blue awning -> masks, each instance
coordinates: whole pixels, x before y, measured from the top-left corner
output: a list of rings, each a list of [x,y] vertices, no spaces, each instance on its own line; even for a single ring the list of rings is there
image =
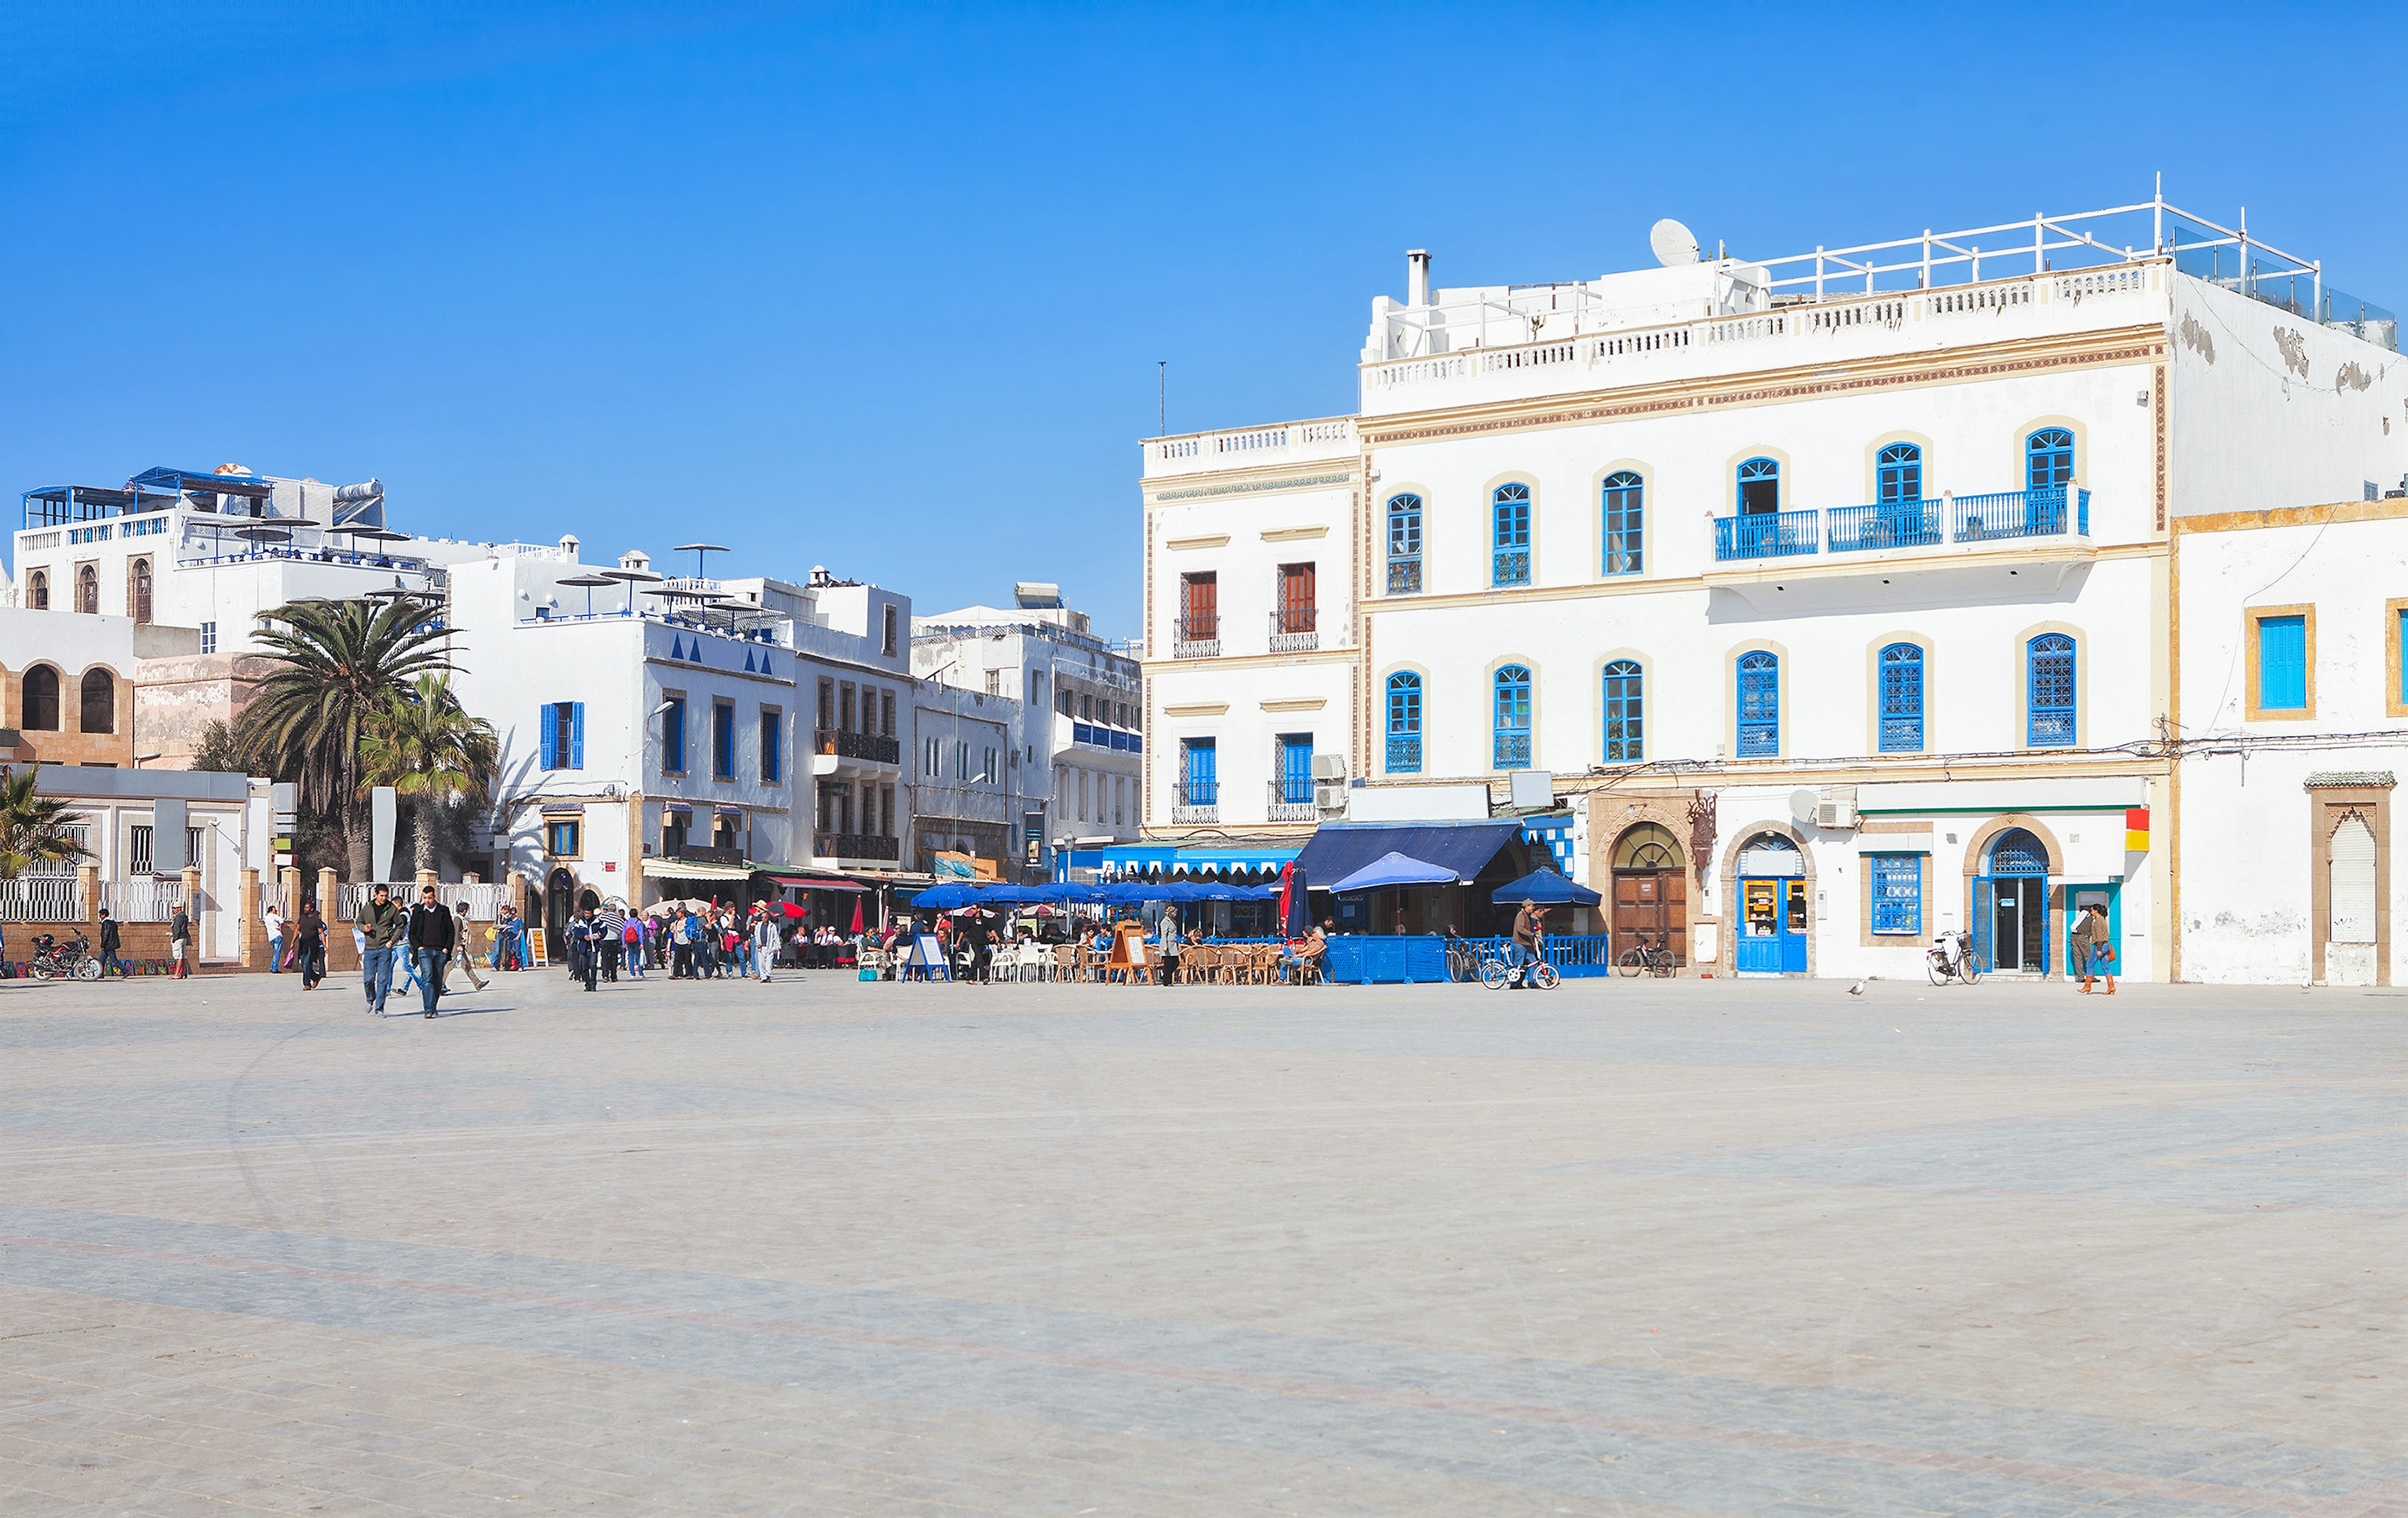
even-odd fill
[[[1376,860],[1328,887],[1335,893],[1349,893],[1397,887],[1455,883],[1457,878],[1454,871],[1391,851]]]
[[[1470,882],[1519,834],[1520,825],[1514,818],[1496,821],[1386,823],[1324,823],[1298,854],[1297,862],[1312,882],[1340,881],[1392,851],[1452,873],[1460,881]]]
[[[1497,889],[1491,898],[1498,904],[1523,903],[1596,906],[1602,902],[1598,892],[1572,882],[1555,871],[1542,867],[1517,880]]]

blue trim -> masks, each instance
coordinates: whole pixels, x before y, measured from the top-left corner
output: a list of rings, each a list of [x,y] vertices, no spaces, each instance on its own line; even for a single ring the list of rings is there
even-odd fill
[[[2027,436],[2028,488],[2036,489],[2068,485],[2072,482],[2075,467],[2074,441],[2071,431],[2064,428],[2042,428]]]
[[[1872,892],[1872,932],[1877,934],[1920,935],[1922,925],[1923,856],[1916,854],[1874,854],[1866,857]]]
[[[1492,584],[1499,586],[1530,585],[1531,493],[1527,484],[1511,483],[1498,486],[1492,496]]]
[[[1877,504],[1891,505],[1922,499],[1922,455],[1919,446],[1901,442],[1886,445],[1877,456]]]
[[[1602,573],[1608,575],[1633,574],[1643,571],[1644,483],[1639,474],[1625,470],[1610,475],[1602,482],[1601,511]]]
[[[2304,615],[2295,614],[2258,617],[2258,699],[2255,705],[2265,713],[2305,713],[2308,706],[2305,627]]]
[[[1885,753],[1916,753],[1925,749],[1924,651],[1916,644],[1902,642],[1887,645],[1880,651],[1878,668],[1879,696],[1879,750]]]
[[[1386,718],[1386,771],[1391,773],[1416,773],[1421,772],[1422,686],[1420,676],[1408,671],[1391,674],[1385,683]]]
[[[1644,758],[1644,672],[1636,660],[1619,659],[1607,664],[1603,672],[1603,707],[1604,715],[1603,757],[1605,763],[1641,762]]]
[[[2065,634],[2051,633],[2039,635],[2028,643],[2028,745],[2032,747],[2074,745],[2079,738],[2076,705],[2076,643]]]
[[[1779,756],[1779,661],[1777,656],[1763,650],[1742,655],[1737,662],[1737,685],[1738,754],[1743,758]]]
[[[1531,673],[1525,666],[1508,665],[1498,670],[1493,678],[1492,723],[1493,727],[1493,767],[1498,769],[1528,768],[1531,762]]]

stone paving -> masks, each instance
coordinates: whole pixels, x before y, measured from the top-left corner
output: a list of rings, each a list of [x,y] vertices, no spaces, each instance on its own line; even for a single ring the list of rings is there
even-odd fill
[[[818,975],[768,986],[651,982],[582,994],[553,975],[509,976],[435,1019],[364,1017],[354,983],[305,995],[290,976],[96,987],[0,984],[0,1514],[1498,1514],[2408,1515],[2401,1272],[2408,1271],[2408,995],[2131,987],[2114,1000],[1999,981],[1944,991],[1903,984],[1568,982],[1562,990],[893,987]]]

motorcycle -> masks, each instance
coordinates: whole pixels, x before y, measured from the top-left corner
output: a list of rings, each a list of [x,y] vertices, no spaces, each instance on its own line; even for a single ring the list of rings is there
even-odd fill
[[[1974,962],[1969,935],[1962,930],[1943,930],[1936,933],[1926,956],[1928,976],[1934,986],[1943,986],[1953,977],[1970,986],[1978,982],[1979,971]]]
[[[33,941],[35,952],[28,963],[28,972],[35,979],[47,981],[56,976],[67,976],[85,981],[98,981],[102,976],[103,968],[99,960],[92,956],[90,940],[80,934],[64,943],[59,943],[50,932],[36,935]]]

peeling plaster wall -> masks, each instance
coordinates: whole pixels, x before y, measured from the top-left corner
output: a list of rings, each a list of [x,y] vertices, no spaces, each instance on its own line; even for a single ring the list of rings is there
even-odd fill
[[[2186,515],[2359,499],[2366,482],[2396,489],[2408,467],[2408,357],[2198,280],[2174,279],[2169,428],[2169,513]]]
[[[273,664],[258,656],[195,655],[138,660],[135,665],[134,737],[135,752],[162,756],[145,767],[188,769],[207,726],[213,720],[235,722]]]

